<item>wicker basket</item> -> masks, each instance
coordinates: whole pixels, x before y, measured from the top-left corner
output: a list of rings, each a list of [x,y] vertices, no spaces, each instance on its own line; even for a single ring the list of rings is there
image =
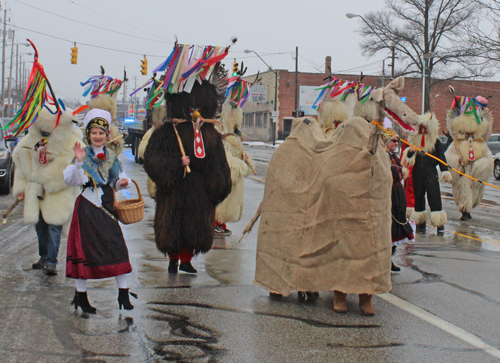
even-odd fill
[[[135,185],[137,189],[139,198],[135,199],[131,199],[119,201],[116,200],[116,195],[113,188],[114,196],[114,207],[119,221],[125,224],[130,224],[140,222],[144,217],[144,207],[145,203],[138,185],[135,180],[131,179]]]

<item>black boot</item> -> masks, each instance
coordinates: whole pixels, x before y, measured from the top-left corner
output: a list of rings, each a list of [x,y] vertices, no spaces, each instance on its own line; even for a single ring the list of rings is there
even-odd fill
[[[425,233],[426,231],[426,223],[421,223],[423,224],[418,224],[416,227],[416,232],[421,233]]]
[[[438,226],[437,229],[437,233],[440,234],[444,234],[445,229],[444,226]]]
[[[193,273],[193,274],[197,273],[197,271],[192,265],[190,261],[182,263],[179,266],[179,270],[189,273]]]
[[[394,272],[400,272],[401,270],[401,268],[395,265],[394,262],[391,261],[391,271]]]
[[[129,298],[129,294],[135,298],[137,299],[137,294],[131,292],[130,293],[128,288],[124,289],[120,288],[119,290],[119,294],[118,299],[119,309],[123,308],[122,307],[122,305],[125,310],[130,310],[134,309],[134,307],[130,302]]]
[[[83,312],[87,313],[96,314],[97,309],[90,305],[89,301],[88,300],[87,292],[81,292],[75,291],[75,295],[73,300],[70,304],[75,306],[75,311],[79,307],[81,308]]]
[[[391,271],[394,272],[400,272],[401,270],[401,268],[395,265],[394,262],[393,263],[391,259]],[[392,257],[396,252],[397,246],[395,245],[393,245],[392,248]]]
[[[169,263],[168,269],[168,273],[176,274],[178,271],[178,260],[170,260]]]

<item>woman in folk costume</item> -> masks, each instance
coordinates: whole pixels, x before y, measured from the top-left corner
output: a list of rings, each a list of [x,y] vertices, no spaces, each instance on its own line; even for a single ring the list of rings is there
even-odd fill
[[[252,171],[250,160],[243,150],[242,137],[246,137],[239,129],[242,123],[243,117],[242,108],[249,94],[250,83],[241,79],[242,74],[235,77],[230,78],[228,87],[226,93],[226,101],[223,105],[221,119],[222,121],[221,126],[225,151],[228,164],[231,171],[231,177],[232,185],[231,192],[225,200],[216,207],[216,221],[215,234],[224,236],[232,234],[227,228],[225,223],[232,222],[237,222],[241,219],[243,211],[244,189],[244,178],[250,175]]]
[[[428,153],[441,160],[446,162],[443,146],[438,138],[439,123],[434,114],[428,113],[420,116],[418,135],[409,137],[409,143],[418,147],[423,151],[418,151],[413,147],[405,149],[402,159],[403,166],[409,167],[413,166],[412,177],[415,199],[415,209],[412,219],[414,219],[417,226],[417,231],[425,233],[427,217],[425,198],[427,193],[427,200],[431,210],[431,224],[437,228],[438,233],[442,233],[447,222],[447,214],[442,208],[441,196],[439,182],[451,182],[452,177],[446,165],[438,162],[437,160],[425,154]],[[439,177],[435,166],[439,166],[441,173],[441,177]]]
[[[123,137],[119,138],[122,134],[118,129],[116,122],[117,112],[117,98],[118,92],[122,85],[122,81],[118,79],[114,79],[104,75],[104,71],[102,68],[102,75],[90,77],[86,82],[82,82],[81,85],[86,88],[83,94],[84,97],[90,93],[91,97],[88,103],[89,110],[95,109],[99,109],[107,111],[111,114],[112,122],[110,126],[110,139],[114,141],[107,144],[107,148],[110,149],[118,156],[123,152],[124,146],[124,141]]]
[[[389,155],[391,163],[392,183],[391,199],[392,207],[391,206],[392,218],[391,232],[392,242],[392,255],[394,255],[398,245],[414,239],[413,231],[407,218],[406,213],[407,206],[405,192],[402,181],[403,181],[403,168],[399,159],[394,153],[398,147],[399,139],[395,136],[396,134],[395,130],[391,128],[386,129],[390,132],[384,132],[381,138],[381,141]],[[392,262],[391,271],[395,272],[399,272],[401,269]]]
[[[126,274],[132,271],[129,259],[128,250],[114,208],[114,198],[113,189],[118,190],[129,187],[131,182],[124,172],[121,164],[114,152],[105,146],[109,136],[109,131],[112,120],[109,112],[98,109],[92,109],[86,115],[84,121],[87,142],[89,146],[84,148],[76,142],[73,149],[75,156],[74,164],[68,166],[64,172],[64,179],[68,185],[84,187],[76,202],[68,238],[66,273],[66,277],[77,279],[75,295],[72,303],[76,308],[81,307],[84,312],[91,313],[96,313],[96,308],[90,305],[87,295],[87,280],[115,277],[119,290],[118,300],[119,308],[123,307],[128,310],[135,308],[130,302]]]
[[[221,136],[212,123],[207,122],[203,119],[213,119],[219,106],[219,97],[216,86],[205,80],[200,83],[196,82],[190,92],[170,93],[166,93],[167,122],[153,132],[147,146],[144,156],[144,169],[157,187],[155,196],[156,208],[154,224],[156,245],[160,251],[169,255],[169,273],[177,273],[178,269],[190,273],[198,272],[191,264],[192,257],[197,254],[209,252],[213,244],[216,206],[225,199],[231,190],[231,172],[228,165]]]
[[[487,108],[488,100],[480,96],[473,98],[456,96],[447,117],[447,127],[453,137],[453,141],[445,154],[450,166],[459,171],[476,179],[485,180],[492,174],[494,164],[491,152],[486,143],[491,134],[493,119],[491,111]],[[472,218],[470,213],[482,200],[484,193],[484,185],[452,171],[453,178],[452,185],[453,197],[458,209],[462,214],[461,220],[468,220]]]

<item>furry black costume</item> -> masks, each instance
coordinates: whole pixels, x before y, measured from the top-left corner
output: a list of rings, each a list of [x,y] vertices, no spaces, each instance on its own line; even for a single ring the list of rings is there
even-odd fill
[[[156,211],[154,223],[156,244],[159,250],[166,254],[177,254],[185,250],[192,251],[196,254],[208,252],[212,248],[215,220],[215,207],[228,196],[231,189],[231,177],[221,137],[212,124],[204,123],[201,127],[206,156],[198,159],[194,152],[194,131],[189,109],[197,108],[203,118],[213,119],[218,109],[219,100],[215,86],[204,80],[201,85],[197,82],[190,93],[166,94],[167,107],[167,118],[170,122],[173,118],[188,119],[176,126],[186,154],[190,159],[191,173],[184,173],[179,145],[172,122],[165,123],[152,134],[144,155],[144,167],[149,177],[156,183]]]

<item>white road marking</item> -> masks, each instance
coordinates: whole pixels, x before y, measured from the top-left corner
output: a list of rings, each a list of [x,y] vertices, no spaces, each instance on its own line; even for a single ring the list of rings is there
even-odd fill
[[[390,293],[385,293],[376,296],[402,309],[427,322],[442,330],[483,351],[495,357],[500,359],[500,350],[497,349],[483,342],[479,337],[464,330],[410,303]]]

